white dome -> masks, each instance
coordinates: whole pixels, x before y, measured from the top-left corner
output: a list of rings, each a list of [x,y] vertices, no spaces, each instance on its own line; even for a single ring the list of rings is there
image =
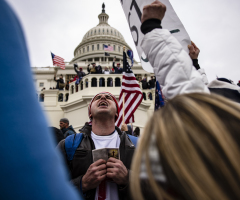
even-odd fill
[[[84,36],[80,44],[78,45],[74,51],[74,57],[71,62],[74,62],[88,60],[95,57],[101,57],[104,53],[103,45],[108,45],[112,46],[114,50],[110,55],[110,59],[113,59],[115,56],[120,59],[122,56],[123,47],[125,46],[126,50],[131,49],[127,43],[125,41],[121,33],[116,29],[110,26],[108,23],[109,16],[106,14],[104,9],[106,5],[103,5],[103,9],[101,14],[98,16],[99,20],[99,24],[95,27],[89,30]]]
[[[98,37],[103,37],[101,36],[108,37],[109,37],[123,41],[125,41],[121,33],[116,29],[108,25],[103,24],[99,24],[99,25],[89,30],[84,36],[82,42],[86,41],[86,40]]]

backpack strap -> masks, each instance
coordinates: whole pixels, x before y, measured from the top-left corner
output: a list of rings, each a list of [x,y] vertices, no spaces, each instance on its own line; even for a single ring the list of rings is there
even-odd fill
[[[73,159],[75,152],[82,140],[83,136],[83,134],[81,133],[76,133],[78,134],[73,134],[69,136],[65,139],[65,149],[67,156],[67,160],[70,161]]]
[[[138,137],[137,137],[127,134],[130,140],[131,140],[135,147],[137,147]]]

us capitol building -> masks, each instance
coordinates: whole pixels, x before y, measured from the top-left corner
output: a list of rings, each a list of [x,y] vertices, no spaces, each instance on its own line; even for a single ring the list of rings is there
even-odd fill
[[[44,101],[41,103],[42,107],[46,114],[50,125],[59,128],[59,120],[64,117],[69,119],[70,125],[72,125],[76,132],[88,121],[88,106],[92,98],[98,93],[104,91],[110,92],[118,98],[119,98],[121,86],[115,86],[116,79],[122,80],[122,74],[89,74],[85,76],[77,87],[74,82],[70,83],[69,90],[63,90],[49,89],[57,86],[54,80],[54,74],[57,74],[56,80],[62,73],[65,84],[71,78],[76,76],[76,72],[75,72],[72,64],[77,63],[79,67],[82,67],[84,72],[87,74],[87,65],[93,62],[97,65],[101,65],[103,70],[106,66],[112,68],[112,63],[115,56],[116,58],[116,63],[121,63],[122,68],[123,51],[123,47],[126,46],[126,51],[131,48],[125,41],[121,33],[116,29],[110,26],[108,23],[109,16],[105,13],[104,4],[102,13],[98,15],[99,20],[99,24],[87,32],[78,46],[74,49],[74,57],[69,63],[65,63],[66,67],[64,71],[58,67],[37,67],[33,68],[34,79],[37,91],[38,99],[44,96]],[[134,115],[135,119],[135,123],[133,123],[133,127],[139,127],[142,132],[146,123],[154,110],[155,89],[144,89],[142,91],[146,97],[139,106]],[[147,77],[147,81],[151,79],[152,74],[148,73],[142,69],[141,64],[135,61],[132,69],[136,77]],[[113,51],[110,52],[110,56],[105,57],[103,44],[113,46]],[[113,87],[108,87],[107,81],[111,79]],[[102,87],[99,86],[99,81],[101,77],[103,81]],[[97,86],[93,87],[92,80],[97,81]],[[152,101],[147,97],[152,93]],[[42,91],[43,87],[46,89]],[[140,86],[142,88],[141,83]]]

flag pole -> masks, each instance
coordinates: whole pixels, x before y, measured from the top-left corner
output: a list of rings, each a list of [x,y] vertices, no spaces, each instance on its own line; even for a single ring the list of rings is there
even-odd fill
[[[125,118],[124,120],[125,116],[125,94],[123,91],[123,123],[125,123]],[[125,52],[125,48],[127,47],[123,46],[123,52]]]
[[[125,119],[125,111],[124,113],[125,109],[125,93],[123,91],[123,124],[125,121],[124,117]]]

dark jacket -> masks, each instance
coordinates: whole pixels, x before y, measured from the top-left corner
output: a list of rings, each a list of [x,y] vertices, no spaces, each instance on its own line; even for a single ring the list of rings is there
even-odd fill
[[[142,89],[148,89],[148,84],[146,80],[142,80],[141,83],[142,81]]]
[[[60,77],[57,81],[56,78],[57,77],[54,77],[54,81],[56,81],[57,82],[56,89],[61,89],[59,87],[59,83],[64,83],[64,80],[61,78]]]
[[[96,73],[98,74],[102,74],[102,68],[99,64],[96,68]]]
[[[61,129],[62,133],[63,131],[64,138],[66,138],[68,136],[76,133],[71,124],[68,128]]]
[[[155,79],[151,79],[150,81],[149,79],[149,87],[151,88],[155,88]]]
[[[78,66],[76,65],[74,65],[74,69],[77,74],[79,79],[85,76],[86,75],[85,72],[81,71],[79,71],[77,70]]]
[[[55,140],[55,144],[57,144],[62,140],[64,139],[64,136],[61,130],[55,127],[50,127],[50,129],[52,133],[54,136]]]
[[[113,67],[115,71],[115,74],[122,74],[123,72],[123,68],[119,68],[115,66],[115,62],[113,62]]]
[[[93,162],[92,151],[95,147],[94,143],[91,137],[91,126],[86,126],[85,124],[83,131],[83,137],[82,141],[76,151],[73,160],[68,165],[71,172],[71,176],[72,178],[71,182],[75,185],[77,189],[81,192],[81,181],[83,176],[87,171],[89,167]],[[132,158],[134,153],[135,147],[125,132],[121,132],[119,128],[115,127],[116,131],[117,130],[121,140],[119,150],[120,148],[120,158],[121,160],[128,170],[130,169]],[[126,200],[131,199],[130,196],[130,189],[129,185],[128,185],[123,188],[120,186],[118,186],[118,190],[119,198],[121,200]],[[90,200],[94,200],[96,191],[96,187],[95,189],[90,190],[84,194],[85,199]],[[65,159],[66,159],[65,145],[65,140],[62,140],[59,144],[58,146],[63,154]]]

